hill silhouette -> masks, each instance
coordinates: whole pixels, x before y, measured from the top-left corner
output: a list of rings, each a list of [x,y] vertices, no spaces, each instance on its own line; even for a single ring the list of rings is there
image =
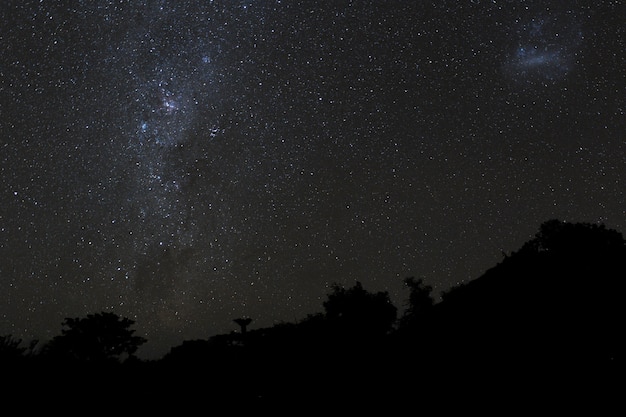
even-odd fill
[[[580,223],[574,224],[553,220],[544,223],[536,237],[477,279],[443,293],[443,300],[437,307],[438,328],[445,328],[457,338],[472,336],[476,343],[468,348],[473,354],[490,358],[514,354],[522,361],[535,360],[563,363],[577,362],[591,365],[623,360],[624,347],[621,343],[618,330],[623,322],[624,304],[622,299],[626,274],[626,252],[622,234],[597,225]]]
[[[624,282],[626,275],[626,245],[621,233],[600,225],[549,220],[541,225],[537,235],[480,277],[443,293],[441,302],[433,302],[432,289],[421,280],[404,279],[409,291],[407,310],[399,317],[386,292],[370,293],[358,282],[352,287],[333,286],[323,306],[324,311],[294,323],[280,323],[269,328],[247,329],[251,318],[234,319],[242,331],[182,343],[158,361],[141,361],[132,355],[145,340],[132,335],[133,322],[110,313],[95,314],[83,319],[66,319],[64,332],[40,349],[22,347],[20,341],[7,336],[0,339],[0,360],[12,389],[19,392],[37,380],[37,391],[55,398],[70,394],[76,400],[103,401],[113,404],[122,399],[144,411],[180,405],[235,404],[259,408],[291,404],[344,404],[354,408],[396,404],[414,405],[416,395],[422,399],[422,409],[436,405],[441,410],[497,403],[534,405],[546,403],[579,405],[583,399],[602,398],[606,402],[619,396],[613,379],[623,374]]]
[[[546,401],[576,403],[577,399],[607,397],[616,393],[614,382],[623,369],[625,347],[621,335],[624,322],[624,281],[626,277],[626,247],[622,234],[599,225],[551,220],[542,224],[535,237],[478,278],[442,294],[442,301],[423,313],[425,317],[417,327],[399,328],[403,349],[408,352],[419,353],[436,365],[439,373],[455,376],[444,381],[447,387],[475,398],[494,396],[534,404]],[[413,373],[419,372],[420,366],[413,366]]]

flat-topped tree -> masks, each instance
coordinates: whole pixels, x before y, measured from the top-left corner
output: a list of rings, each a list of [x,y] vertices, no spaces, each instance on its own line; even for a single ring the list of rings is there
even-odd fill
[[[247,326],[252,322],[252,319],[250,318],[238,318],[233,321],[236,323],[241,327],[241,334],[244,335],[245,335],[247,330]]]

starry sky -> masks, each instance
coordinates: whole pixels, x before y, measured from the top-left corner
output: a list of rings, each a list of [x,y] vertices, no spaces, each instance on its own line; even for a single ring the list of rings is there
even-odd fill
[[[477,277],[531,238],[542,222],[552,218],[603,224],[626,232],[626,7],[622,1],[561,1],[461,0],[450,1],[158,0],[2,0],[0,10],[0,334],[44,340],[60,333],[62,319],[106,310],[135,320],[137,332],[148,339],[139,356],[158,357],[183,341],[235,330],[234,317],[252,316],[252,328],[295,321],[319,311],[332,282],[352,286],[357,279],[370,291],[388,291],[400,311],[408,294],[401,281],[408,276],[423,278],[437,293]]]

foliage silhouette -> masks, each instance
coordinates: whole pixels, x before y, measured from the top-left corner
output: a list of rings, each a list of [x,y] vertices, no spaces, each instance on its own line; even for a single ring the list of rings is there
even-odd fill
[[[397,308],[391,303],[388,292],[370,293],[364,289],[361,283],[357,281],[354,287],[346,289],[334,283],[332,290],[323,304],[326,318],[340,333],[344,337],[381,337],[390,332],[397,316]]]
[[[13,356],[14,355],[20,356],[25,352],[25,348],[20,347],[22,340],[20,339],[16,339],[10,335],[6,335],[4,336],[0,336],[0,355],[4,356],[9,355]]]
[[[49,357],[84,362],[106,362],[111,361],[118,362],[133,356],[139,347],[147,341],[143,338],[133,335],[134,330],[129,329],[135,322],[126,318],[120,318],[116,314],[108,312],[87,315],[87,318],[66,318],[63,323],[62,334],[53,338],[44,348],[44,354]]]
[[[424,284],[423,279],[416,280],[414,277],[409,277],[404,279],[404,284],[410,291],[406,310],[400,320],[400,328],[414,328],[425,321],[432,310],[434,304],[434,300],[431,294],[432,292],[432,287]]]
[[[138,404],[151,403],[156,411],[170,400],[197,405],[213,402],[262,405],[303,404],[313,399],[356,405],[397,402],[412,404],[416,393],[444,403],[453,396],[459,404],[472,399],[491,401],[496,398],[539,405],[545,398],[540,392],[554,393],[555,385],[583,397],[600,388],[604,394],[613,392],[609,381],[621,374],[625,349],[622,336],[625,313],[623,298],[626,273],[626,243],[620,233],[600,225],[549,220],[541,225],[535,237],[476,279],[444,292],[436,304],[430,287],[421,279],[407,278],[403,281],[409,292],[406,308],[394,331],[398,311],[386,292],[368,292],[359,281],[351,288],[334,284],[322,305],[324,310],[294,323],[278,323],[271,327],[248,330],[251,319],[235,319],[242,331],[216,335],[204,340],[187,340],[157,361],[139,361],[134,355],[145,339],[133,335],[133,321],[106,312],[64,321],[62,333],[44,346],[41,356],[20,346],[20,341],[7,336],[0,338],[0,360],[34,364],[62,363],[61,367],[44,368],[36,379],[65,392],[86,386],[97,397],[115,398],[121,387],[135,396]],[[70,373],[71,384],[59,384],[59,374],[67,372],[68,361],[82,371]],[[24,367],[24,385],[33,378],[32,367]],[[116,370],[108,375],[100,370],[105,368]]]
[[[6,335],[4,336],[0,336],[0,364],[4,367],[9,366],[24,359],[25,354],[27,349],[20,346],[23,340],[14,338],[10,335]]]

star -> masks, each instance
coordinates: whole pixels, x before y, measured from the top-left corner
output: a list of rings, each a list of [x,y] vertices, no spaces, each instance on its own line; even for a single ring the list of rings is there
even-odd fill
[[[0,2],[1,26],[0,103],[0,332],[28,340],[53,337],[63,319],[105,310],[136,319],[138,334],[149,335],[142,357],[158,357],[180,342],[232,331],[234,317],[252,316],[254,327],[295,320],[320,311],[320,303],[333,282],[351,286],[357,279],[368,289],[389,291],[398,307],[405,302],[404,276],[422,277],[439,292],[479,276],[533,235],[546,219],[598,222],[624,232],[626,202],[623,29],[626,12],[621,2],[580,0],[398,2],[156,1]]]

